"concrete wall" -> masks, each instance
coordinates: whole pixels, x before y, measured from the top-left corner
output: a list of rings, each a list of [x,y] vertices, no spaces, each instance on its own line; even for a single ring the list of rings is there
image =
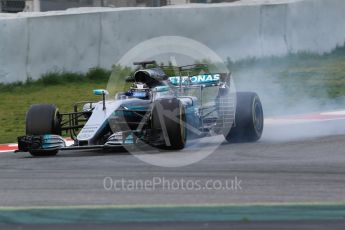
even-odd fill
[[[344,45],[345,39],[345,0],[278,0],[267,3],[268,1],[244,1],[236,3],[155,8],[83,9],[60,12],[38,13],[34,14],[22,13],[15,16],[0,16],[0,82],[25,81],[27,77],[38,78],[44,73],[57,70],[74,71],[86,71],[91,67],[97,66],[109,68],[124,54],[131,48],[144,40],[163,35],[172,35],[183,36],[197,40],[207,45],[224,58],[230,57],[233,61],[250,57],[258,57],[274,55],[284,55],[290,52],[307,51],[320,53],[329,52],[338,46]]]

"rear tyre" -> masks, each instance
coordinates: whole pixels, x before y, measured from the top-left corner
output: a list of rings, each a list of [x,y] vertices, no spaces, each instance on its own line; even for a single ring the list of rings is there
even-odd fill
[[[61,135],[61,123],[59,114],[58,110],[55,105],[45,104],[38,104],[36,105],[32,105],[29,109],[26,116],[26,135],[43,135],[50,134]],[[53,156],[57,154],[58,150],[36,150],[34,151],[30,151],[31,156]]]
[[[236,97],[237,97],[236,109],[235,122],[235,127],[232,127],[228,134],[224,135],[227,141],[231,143],[254,142],[260,139],[263,131],[264,123],[264,118],[262,106],[261,102],[257,94],[252,92],[238,92]]]
[[[170,143],[167,143],[164,145],[159,146],[159,148],[169,150],[180,150],[185,147],[186,139],[186,133],[185,122],[186,118],[185,115],[185,109],[182,103],[178,99],[175,98],[171,99],[162,99],[155,102],[153,107],[152,116],[152,128],[155,130],[161,130],[163,137],[166,132],[166,137]]]

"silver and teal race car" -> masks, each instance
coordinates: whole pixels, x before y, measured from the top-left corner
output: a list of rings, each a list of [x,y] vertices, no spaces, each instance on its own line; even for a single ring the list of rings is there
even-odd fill
[[[251,142],[259,140],[263,131],[263,110],[258,94],[250,92],[231,92],[230,87],[231,74],[217,73],[211,73],[197,70],[205,69],[205,65],[200,64],[185,66],[158,66],[155,61],[134,63],[139,67],[132,75],[122,80],[131,86],[124,92],[119,92],[111,98],[107,90],[102,89],[94,90],[94,94],[102,96],[102,100],[98,102],[79,102],[74,105],[74,111],[69,113],[60,113],[56,105],[44,104],[32,105],[27,112],[26,121],[26,135],[18,138],[19,151],[29,152],[34,156],[49,156],[56,155],[59,150],[110,148],[122,146],[138,146],[145,145],[154,148],[173,150],[182,150],[186,145],[187,140],[202,138],[217,135],[223,135],[228,142]],[[74,141],[73,145],[67,146],[62,134],[67,132]],[[179,73],[175,75],[168,75],[167,72]]]

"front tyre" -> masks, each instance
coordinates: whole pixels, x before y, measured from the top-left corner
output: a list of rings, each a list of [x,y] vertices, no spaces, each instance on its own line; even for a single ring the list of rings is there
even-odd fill
[[[59,114],[58,110],[55,105],[45,104],[38,104],[36,105],[32,105],[29,109],[26,116],[26,135],[38,135],[36,136],[50,134],[61,135],[61,123]],[[30,153],[33,156],[53,156],[57,154],[58,150],[31,150]]]
[[[152,128],[155,130],[160,130],[163,135],[165,141],[165,145],[159,146],[160,148],[170,150],[180,150],[184,148],[186,143],[186,131],[185,124],[186,118],[185,113],[185,109],[182,103],[176,98],[170,99],[163,99],[155,101],[154,104],[152,114]]]
[[[256,93],[250,92],[237,92],[237,98],[235,120],[235,126],[231,128],[230,132],[224,135],[227,141],[232,143],[247,142],[254,142],[260,139],[262,135],[264,124],[264,118],[262,106],[260,99]]]

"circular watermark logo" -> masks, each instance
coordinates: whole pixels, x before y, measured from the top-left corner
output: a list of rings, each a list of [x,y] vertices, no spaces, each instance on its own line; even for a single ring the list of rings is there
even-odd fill
[[[205,45],[197,41],[188,38],[176,36],[161,36],[144,41],[131,49],[113,66],[113,70],[106,89],[115,100],[108,104],[114,111],[108,120],[113,133],[108,140],[107,145],[123,145],[127,151],[146,163],[164,167],[176,167],[185,166],[200,161],[213,153],[224,140],[224,136],[229,132],[233,124],[235,116],[236,100],[235,86],[231,74],[223,60],[213,51]]]

